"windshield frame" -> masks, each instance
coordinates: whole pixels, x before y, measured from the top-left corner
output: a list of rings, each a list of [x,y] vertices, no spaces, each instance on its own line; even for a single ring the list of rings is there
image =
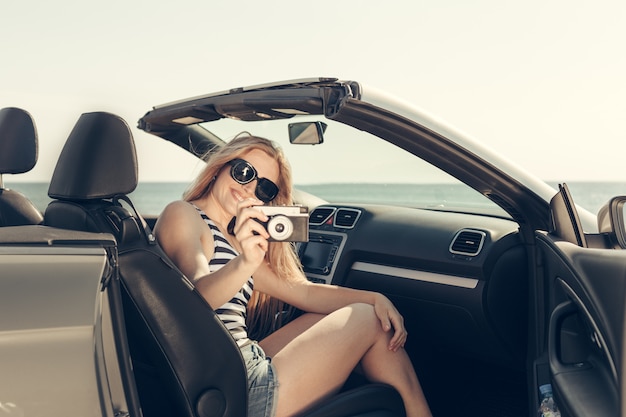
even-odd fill
[[[359,129],[367,131],[416,155],[453,176],[490,199],[510,214],[518,223],[532,225],[532,229],[550,230],[549,200],[556,192],[552,187],[491,151],[472,139],[406,102],[381,93],[369,87],[365,88],[357,82],[324,77],[296,82],[277,83],[253,88],[238,88],[215,94],[156,107],[140,120],[139,127],[148,132],[166,138],[178,135],[185,137],[191,125],[227,117],[250,121],[272,118],[298,118],[302,114],[324,114],[328,119],[336,120]],[[597,229],[595,216],[582,209],[581,217],[586,230]],[[180,120],[190,120],[189,125],[180,124]]]

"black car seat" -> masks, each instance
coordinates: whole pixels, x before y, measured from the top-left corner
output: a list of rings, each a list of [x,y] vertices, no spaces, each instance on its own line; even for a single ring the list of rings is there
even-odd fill
[[[44,213],[44,225],[86,231],[111,233],[117,238],[119,278],[123,303],[126,330],[136,388],[144,417],[163,416],[194,417],[241,417],[247,414],[247,379],[245,366],[238,347],[215,313],[187,279],[169,260],[155,241],[147,225],[135,210],[127,196],[137,186],[137,165],[134,142],[128,126],[121,118],[109,113],[83,113],[72,131],[61,153],[49,187],[49,195],[53,200]],[[380,384],[369,384],[342,393],[317,405],[301,415],[311,417],[345,417],[350,416],[387,417],[405,415],[400,395],[393,388]]]
[[[0,226],[36,225],[41,223],[43,219],[42,214],[28,198],[21,193],[4,187],[2,174],[18,174],[30,171],[36,164],[38,157],[38,142],[35,124],[30,114],[24,110],[12,107],[0,109]]]

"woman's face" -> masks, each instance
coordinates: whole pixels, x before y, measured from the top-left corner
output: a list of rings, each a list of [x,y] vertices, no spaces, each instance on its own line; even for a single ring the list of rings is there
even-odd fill
[[[247,184],[240,184],[233,179],[230,174],[230,168],[227,164],[221,171],[217,178],[212,191],[225,210],[232,215],[236,215],[237,203],[243,200],[251,198],[256,199],[255,190],[258,181],[256,178]],[[261,178],[265,178],[277,184],[279,177],[279,167],[276,160],[263,151],[258,149],[254,149],[241,155],[239,158],[243,159],[252,165],[257,172],[257,176]]]

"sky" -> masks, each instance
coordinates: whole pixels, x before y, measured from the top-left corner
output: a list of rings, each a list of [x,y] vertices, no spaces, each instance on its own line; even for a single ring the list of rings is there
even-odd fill
[[[324,76],[355,80],[409,101],[455,126],[543,179],[553,181],[626,181],[623,159],[626,154],[626,133],[623,125],[626,100],[626,3],[622,0],[581,1],[577,0],[413,0],[397,1],[345,0],[290,1],[114,0],[27,0],[1,2],[0,16],[0,107],[22,107],[34,116],[39,136],[39,162],[32,172],[4,180],[47,181],[66,138],[81,112],[110,111],[123,117],[131,126],[154,105],[232,88],[282,80]],[[141,181],[181,180],[185,175],[183,166],[162,166],[170,147],[144,132],[134,130],[139,157]]]

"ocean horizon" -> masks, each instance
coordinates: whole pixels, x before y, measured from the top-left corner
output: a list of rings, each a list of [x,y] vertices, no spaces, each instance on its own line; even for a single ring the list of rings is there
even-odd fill
[[[448,202],[453,205],[460,202],[464,205],[474,202],[478,205],[484,204],[484,197],[459,184],[308,184],[295,187],[329,201],[354,201],[358,203],[381,201],[403,205],[407,201],[431,201],[435,199]],[[169,202],[181,199],[184,192],[189,185],[189,182],[142,182],[130,196],[138,211],[147,215],[158,215]],[[619,195],[626,195],[626,182],[571,181],[567,183],[575,202],[594,214],[612,197]],[[5,182],[5,187],[21,192],[31,200],[37,208],[43,212],[51,200],[47,195],[48,182]],[[557,187],[558,182],[548,182],[552,186]]]

